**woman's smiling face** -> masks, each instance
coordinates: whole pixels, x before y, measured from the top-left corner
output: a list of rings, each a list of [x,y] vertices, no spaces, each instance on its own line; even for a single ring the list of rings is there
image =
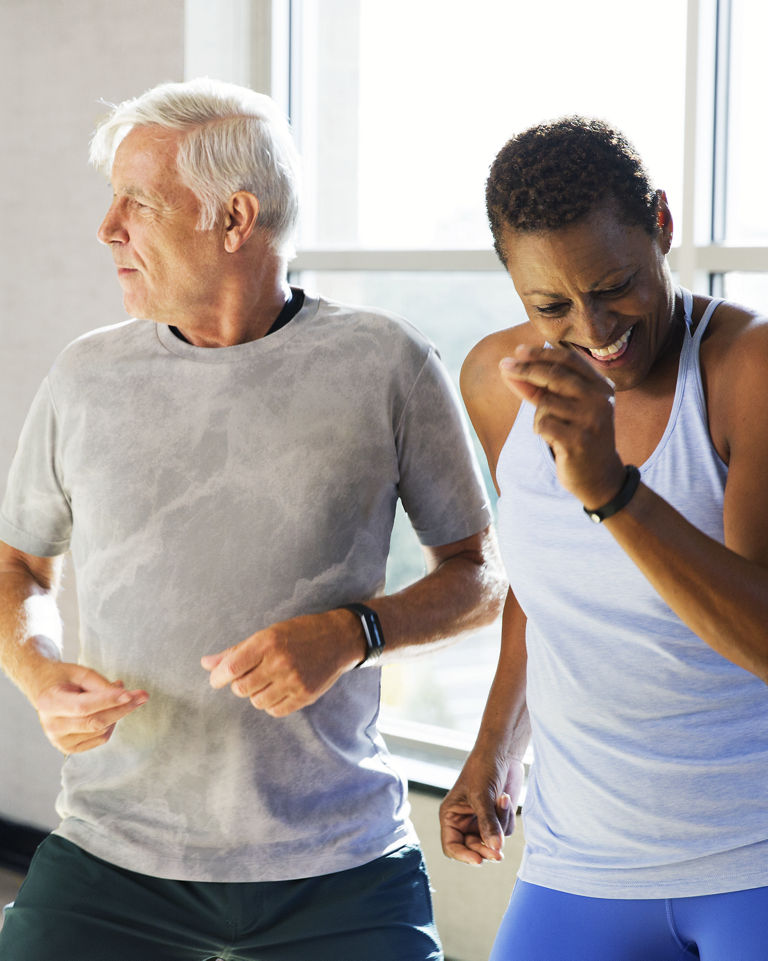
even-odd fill
[[[572,225],[552,230],[522,231],[509,228],[502,233],[506,265],[531,322],[550,344],[558,344],[583,352],[595,369],[613,381],[617,390],[629,390],[639,386],[646,379],[670,337],[675,291],[664,258],[671,244],[672,221],[665,203],[661,209],[663,223],[654,237],[641,227],[628,226],[619,219],[614,203],[609,201]]]

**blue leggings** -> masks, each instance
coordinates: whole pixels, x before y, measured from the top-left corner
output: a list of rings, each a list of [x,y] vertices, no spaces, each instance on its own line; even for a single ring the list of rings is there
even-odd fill
[[[593,898],[573,895],[534,885],[518,880],[497,935],[490,961],[695,961],[764,961],[768,956],[768,887],[714,895],[684,898],[635,900]]]

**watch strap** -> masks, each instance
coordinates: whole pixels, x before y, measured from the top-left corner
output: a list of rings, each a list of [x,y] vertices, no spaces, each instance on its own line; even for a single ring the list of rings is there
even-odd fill
[[[367,662],[376,660],[380,657],[385,645],[381,624],[377,613],[371,608],[361,603],[353,603],[345,605],[341,605],[341,609],[348,610],[358,616],[362,626],[366,644],[366,655],[355,667],[360,667]]]

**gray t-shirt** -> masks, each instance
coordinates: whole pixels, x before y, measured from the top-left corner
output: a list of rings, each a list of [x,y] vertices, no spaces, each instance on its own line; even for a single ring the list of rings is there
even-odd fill
[[[225,690],[213,691],[199,660],[275,622],[381,593],[396,502],[399,496],[423,544],[434,547],[470,536],[490,523],[486,497],[454,392],[432,346],[407,324],[389,315],[308,298],[291,324],[263,339],[230,348],[200,349],[178,339],[168,327],[135,320],[93,332],[70,345],[57,360],[34,400],[11,471],[0,519],[0,539],[27,553],[48,557],[71,549],[77,575],[82,663],[129,687],[149,690],[150,702],[121,721],[108,745],[66,759],[57,809],[62,819],[58,833],[105,860],[144,874],[190,880],[247,881],[308,877],[360,865],[412,838],[403,784],[377,731],[380,670],[349,671],[315,705],[276,720]]]

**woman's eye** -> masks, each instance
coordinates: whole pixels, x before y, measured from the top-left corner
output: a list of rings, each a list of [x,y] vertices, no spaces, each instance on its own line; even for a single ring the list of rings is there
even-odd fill
[[[625,293],[628,289],[632,280],[630,279],[620,284],[607,288],[606,288],[599,293],[604,296],[619,296]]]
[[[555,303],[557,304],[536,305],[535,309],[540,315],[549,316],[555,316],[561,314],[567,309],[567,305],[563,303]]]

